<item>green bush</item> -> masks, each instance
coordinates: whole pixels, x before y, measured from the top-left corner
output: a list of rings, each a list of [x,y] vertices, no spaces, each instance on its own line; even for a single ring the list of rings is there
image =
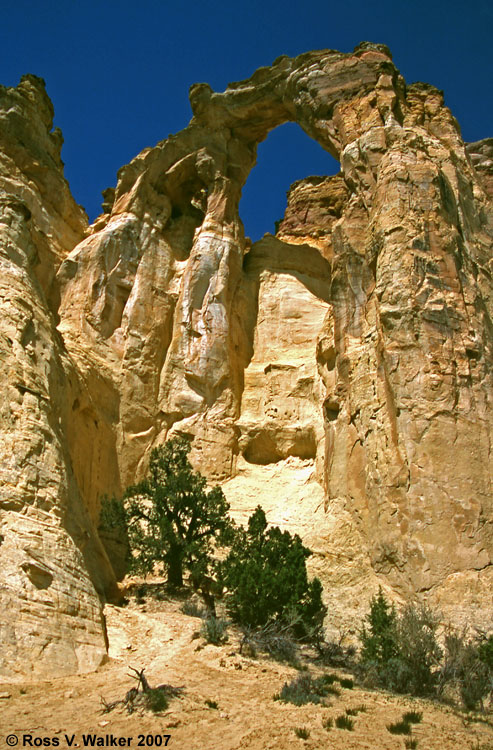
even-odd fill
[[[376,664],[378,668],[382,668],[398,655],[397,634],[397,614],[394,606],[388,603],[380,586],[378,594],[370,600],[370,610],[365,619],[365,623],[360,634],[360,639],[362,644],[361,659],[363,663]]]
[[[478,656],[481,662],[485,664],[488,668],[493,670],[493,635],[490,635],[488,638],[479,636],[477,641],[478,647]]]
[[[310,675],[302,674],[297,677],[289,683],[285,683],[279,693],[274,696],[274,699],[286,703],[292,703],[298,706],[304,705],[310,703],[318,704],[322,702],[322,698],[326,696],[331,690],[331,686],[324,684],[323,679],[319,678],[314,680]]]
[[[492,694],[493,690],[492,636],[487,639],[483,637],[468,638],[465,630],[460,633],[456,631],[449,631],[445,638],[445,657],[440,676],[440,689],[443,691],[447,685],[452,685],[459,693],[462,703],[466,709],[471,710],[483,707],[484,699]]]
[[[293,634],[298,638],[315,638],[320,631],[326,611],[322,601],[322,587],[320,581],[316,578],[309,582],[306,569],[306,559],[311,553],[302,543],[300,537],[274,527],[268,529],[265,513],[259,505],[248,521],[248,528],[237,532],[229,554],[222,566],[222,582],[228,591],[226,601],[227,611],[235,622],[254,628],[265,626],[268,622],[281,621],[288,623]]]
[[[442,653],[437,640],[438,618],[427,606],[410,604],[404,607],[399,614],[386,600],[380,588],[378,595],[371,600],[369,613],[360,635],[362,646],[360,666],[366,681],[393,691],[418,695],[429,695],[435,692],[438,682],[440,661]]]
[[[437,640],[437,633],[439,622],[438,616],[426,605],[415,605],[409,604],[404,607],[400,614],[398,621],[398,660],[402,666],[399,671],[401,680],[396,680],[396,691],[401,692],[408,692],[414,695],[428,695],[434,693],[437,683],[438,669],[442,655],[442,651]]]
[[[347,689],[353,689],[354,685],[354,681],[352,679],[348,678],[343,678],[339,680],[341,687]]]

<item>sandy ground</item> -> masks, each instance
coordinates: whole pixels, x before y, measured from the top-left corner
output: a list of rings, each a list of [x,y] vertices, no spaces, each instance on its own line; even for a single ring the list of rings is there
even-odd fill
[[[262,657],[255,659],[240,655],[238,635],[230,628],[229,642],[222,646],[205,645],[203,640],[192,636],[200,629],[201,620],[182,614],[180,601],[147,599],[141,604],[132,596],[125,607],[107,606],[106,613],[111,659],[95,673],[34,684],[0,685],[0,747],[7,747],[7,735],[16,734],[19,747],[49,746],[68,747],[74,734],[73,747],[87,747],[83,735],[92,734],[98,737],[102,746],[115,746],[116,738],[131,738],[130,747],[139,747],[139,735],[143,735],[140,747],[165,746],[166,739],[157,735],[170,735],[167,746],[176,750],[263,750],[267,748],[304,747],[308,750],[323,748],[338,750],[399,750],[405,748],[406,737],[390,734],[386,726],[399,720],[405,711],[413,710],[423,712],[423,720],[412,729],[418,750],[493,750],[493,719],[479,715],[471,716],[444,705],[355,688],[341,690],[340,696],[330,698],[326,705],[309,705],[298,707],[273,700],[273,695],[298,674],[295,669]],[[143,669],[152,687],[164,683],[184,689],[161,715],[142,710],[129,715],[122,707],[103,714],[101,696],[108,702],[123,699],[127,691],[136,685],[129,668]],[[355,717],[353,731],[323,727],[323,722],[361,705],[367,708]],[[298,727],[309,731],[309,739],[300,739],[295,732]],[[319,666],[309,665],[313,675],[321,674]],[[218,709],[209,707],[205,701],[216,701]],[[129,747],[128,740],[119,745]]]

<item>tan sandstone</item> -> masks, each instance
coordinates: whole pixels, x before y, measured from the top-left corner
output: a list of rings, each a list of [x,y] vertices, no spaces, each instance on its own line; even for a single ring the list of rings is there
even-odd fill
[[[120,170],[115,190],[105,191],[104,212],[89,229],[70,196],[61,171],[58,134],[51,134],[51,108],[39,82],[32,77],[3,92],[2,118],[8,117],[14,100],[26,135],[26,154],[16,146],[14,122],[1,161],[9,254],[4,261],[25,307],[10,292],[3,297],[5,327],[3,451],[11,466],[2,483],[8,505],[2,546],[11,602],[29,602],[33,619],[14,627],[1,676],[32,668],[24,645],[40,617],[37,602],[57,589],[58,602],[42,622],[49,629],[35,643],[57,639],[59,616],[74,600],[90,602],[95,615],[73,610],[58,641],[74,645],[89,637],[95,654],[105,650],[95,587],[103,598],[111,590],[112,572],[95,530],[102,494],[117,493],[144,473],[151,448],[176,433],[193,435],[192,461],[213,482],[222,482],[234,516],[243,520],[260,501],[272,522],[299,532],[315,552],[310,564],[324,582],[329,611],[328,627],[356,630],[370,596],[380,584],[394,600],[422,596],[455,620],[490,624],[492,581],[492,258],[491,139],[466,146],[440,92],[424,83],[406,86],[385,46],[364,43],[348,54],[325,50],[279,60],[217,94],[205,83],[191,87],[192,120],[186,129],[142,153]],[[256,145],[285,121],[294,121],[342,164],[339,176],[308,178],[293,185],[277,236],[268,235],[251,246],[237,212],[241,191],[256,158]],[[29,588],[17,549],[35,510],[66,542],[45,543],[41,588]],[[80,591],[56,572],[58,563],[77,574]],[[44,649],[40,663],[57,674],[60,661]],[[107,545],[115,572],[122,573],[118,553]],[[88,545],[72,529],[74,517]],[[22,472],[27,461],[35,477]]]

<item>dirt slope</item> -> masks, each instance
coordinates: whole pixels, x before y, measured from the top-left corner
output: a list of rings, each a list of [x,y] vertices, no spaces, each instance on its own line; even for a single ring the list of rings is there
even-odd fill
[[[0,747],[7,747],[6,736],[15,732],[19,738],[19,747],[30,745],[23,735],[32,735],[32,747],[38,738],[59,738],[59,748],[69,747],[64,735],[76,735],[73,746],[84,747],[83,734],[93,733],[100,737],[133,738],[129,747],[138,747],[138,735],[170,734],[168,747],[185,750],[261,750],[286,747],[329,748],[336,750],[397,750],[405,747],[405,738],[390,734],[385,726],[400,719],[404,711],[417,710],[423,712],[423,722],[413,727],[419,750],[463,750],[493,748],[493,727],[482,717],[469,717],[450,708],[425,701],[358,689],[343,689],[340,696],[332,697],[326,706],[312,705],[298,707],[273,700],[274,694],[298,673],[295,669],[264,658],[252,659],[238,654],[238,638],[231,630],[229,642],[221,647],[205,645],[202,639],[192,637],[200,627],[200,620],[184,615],[177,600],[147,600],[140,604],[133,596],[125,607],[106,606],[110,660],[98,672],[35,684],[0,685],[1,705]],[[182,696],[172,700],[168,709],[159,716],[143,710],[129,715],[119,707],[109,713],[102,713],[101,695],[107,702],[122,699],[135,682],[129,675],[131,667],[144,670],[152,687],[164,683],[183,688]],[[323,728],[322,722],[363,704],[367,710],[356,715],[353,731]],[[310,733],[308,740],[298,739],[294,730],[304,726]],[[217,702],[218,709],[208,707],[206,700]],[[312,665],[309,669],[317,674],[317,668]]]

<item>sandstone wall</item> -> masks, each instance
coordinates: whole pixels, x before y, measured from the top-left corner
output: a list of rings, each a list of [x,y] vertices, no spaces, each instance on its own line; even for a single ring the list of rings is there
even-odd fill
[[[74,203],[61,171],[59,133],[50,133],[52,110],[41,81],[31,76],[24,78],[17,89],[0,90],[1,155],[0,168],[0,404],[0,596],[1,622],[0,679],[46,678],[52,675],[95,669],[106,656],[106,639],[100,598],[114,586],[114,575],[90,520],[72,470],[67,437],[70,431],[70,403],[84,390],[54,324],[59,295],[54,276],[63,257],[82,237],[87,223],[81,209]]]
[[[55,227],[35,270],[25,271],[24,297],[39,301],[38,324],[32,337],[38,347],[44,338],[57,375],[56,395],[43,408],[58,442],[64,476],[51,482],[54,507],[63,507],[66,483],[95,551],[78,564],[95,583],[95,568],[110,572],[93,530],[103,493],[117,492],[144,473],[150,449],[176,432],[194,435],[192,460],[213,481],[221,481],[237,518],[242,520],[261,501],[270,521],[298,531],[315,552],[310,563],[325,583],[332,627],[356,628],[370,596],[381,583],[396,600],[418,595],[438,604],[446,616],[486,623],[490,617],[492,534],[491,450],[492,414],[492,262],[491,141],[466,146],[440,92],[424,84],[405,85],[385,46],[364,43],[349,54],[321,51],[279,60],[218,95],[205,84],[193,85],[190,96],[194,117],[186,129],[142,153],[119,171],[117,188],[105,192],[104,214],[87,230],[65,187],[58,162],[42,173],[56,176],[64,204],[52,212],[40,187],[28,207]],[[292,185],[285,215],[276,237],[268,235],[252,246],[244,234],[238,211],[241,190],[256,159],[256,147],[274,127],[293,120],[342,163],[339,176],[308,178]],[[32,137],[40,154],[52,154],[58,136],[47,132],[46,123]],[[20,164],[16,196],[33,184],[25,164]],[[16,491],[24,508],[30,503],[28,490],[15,478]],[[33,423],[24,429],[31,443],[39,430]],[[15,247],[26,247],[20,229],[15,229]],[[8,314],[21,318],[11,300]],[[59,527],[67,529],[69,512]]]

